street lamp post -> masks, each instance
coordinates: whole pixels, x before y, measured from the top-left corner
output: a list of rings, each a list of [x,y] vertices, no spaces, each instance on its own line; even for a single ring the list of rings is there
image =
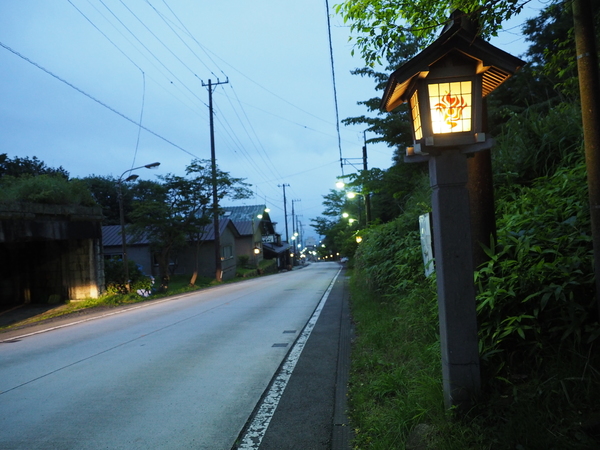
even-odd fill
[[[130,291],[129,276],[127,253],[124,212],[122,189],[122,181],[126,182],[133,181],[140,176],[133,174],[124,179],[123,178],[126,174],[138,169],[144,168],[148,168],[148,169],[157,167],[161,164],[158,162],[153,163],[129,169],[122,173],[117,182],[120,219],[122,250],[123,269],[125,280],[125,288],[128,293]]]
[[[409,103],[414,145],[407,150],[406,162],[428,161],[432,191],[434,249],[436,269],[444,397],[447,408],[455,406],[467,408],[480,390],[480,378],[472,252],[469,195],[466,185],[468,177],[466,154],[491,149],[492,139],[485,134],[482,99],[515,73],[525,62],[495,47],[478,37],[474,26],[462,11],[455,11],[438,39],[390,75],[381,104],[382,110],[391,111],[403,103]]]

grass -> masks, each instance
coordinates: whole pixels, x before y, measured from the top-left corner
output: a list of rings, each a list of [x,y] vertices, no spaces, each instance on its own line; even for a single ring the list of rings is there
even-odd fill
[[[164,292],[157,292],[148,297],[141,296],[136,293],[122,294],[110,294],[104,295],[98,298],[92,298],[79,301],[73,301],[60,305],[22,321],[4,326],[0,325],[0,330],[5,330],[35,323],[89,309],[117,307],[194,291],[218,284],[225,284],[243,281],[238,277],[219,283],[213,279],[205,277],[198,277],[194,286],[189,285],[191,275],[173,275],[170,280],[168,290]],[[271,274],[276,266],[274,260],[264,260],[260,262],[259,267],[264,274]],[[256,269],[249,269],[253,277],[262,276],[256,273]]]
[[[139,303],[146,301],[194,291],[207,287],[215,283],[213,279],[199,277],[194,286],[190,286],[189,283],[191,276],[187,275],[176,275],[171,277],[170,283],[167,291],[155,293],[148,297],[144,297],[135,293],[123,294],[109,294],[94,298],[87,299],[80,301],[72,301],[55,307],[22,321],[6,326],[0,326],[0,330],[4,330],[34,323],[74,313],[83,310],[97,308],[107,308]]]
[[[600,356],[592,345],[585,353],[576,347],[545,349],[538,359],[544,362],[536,367],[523,361],[524,370],[505,379],[486,377],[486,366],[482,361],[483,391],[475,407],[465,415],[459,416],[445,410],[443,402],[436,298],[433,283],[428,282],[401,295],[382,295],[370,289],[354,275],[351,282],[351,308],[356,331],[356,338],[353,346],[349,393],[350,420],[355,432],[353,449],[401,450],[407,448],[446,450],[537,450],[600,449],[600,408],[597,403],[600,393]],[[418,442],[406,445],[418,435]]]
[[[427,287],[400,302],[389,296],[381,297],[374,293],[352,276],[351,287],[351,301],[352,315],[355,322],[356,338],[352,354],[352,363],[349,393],[349,403],[355,436],[354,449],[368,448],[385,450],[402,448],[412,429],[421,422],[430,422],[436,417],[444,415],[441,385],[439,349],[431,302],[427,300],[430,295]]]
[[[259,276],[263,274],[274,273],[277,271],[276,260],[268,260],[264,259],[259,262],[258,267],[248,267],[238,266],[236,269],[236,278],[247,278]]]

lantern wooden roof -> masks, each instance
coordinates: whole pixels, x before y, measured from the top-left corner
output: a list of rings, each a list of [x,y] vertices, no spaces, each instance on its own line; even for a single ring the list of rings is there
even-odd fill
[[[380,107],[387,111],[391,111],[408,100],[414,82],[427,76],[431,66],[453,52],[458,52],[473,60],[477,75],[482,75],[482,96],[484,97],[494,90],[523,66],[525,62],[494,46],[477,36],[472,23],[463,12],[456,10],[451,15],[449,24],[445,27],[438,39],[416,56],[391,74],[384,92]]]

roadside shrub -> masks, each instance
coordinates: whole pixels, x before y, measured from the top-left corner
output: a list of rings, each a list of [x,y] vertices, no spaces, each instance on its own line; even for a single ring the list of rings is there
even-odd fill
[[[429,211],[430,193],[428,176],[424,175],[421,179],[411,197],[406,203],[406,208],[404,214],[392,221],[385,224],[374,226],[361,232],[363,240],[356,250],[354,261],[355,277],[361,279],[369,288],[383,293],[390,292],[398,293],[405,292],[418,285],[425,279],[419,230],[418,216]]]
[[[593,261],[586,182],[585,164],[581,163],[572,169],[559,169],[554,176],[540,178],[530,187],[515,187],[510,195],[503,196],[496,206],[501,216],[498,221],[498,242],[494,251],[487,249],[490,260],[476,272],[478,314],[480,322],[480,337],[481,355],[484,360],[495,360],[496,371],[502,367],[501,361],[522,360],[515,355],[526,357],[528,365],[538,357],[537,350],[568,343],[575,345],[593,342],[600,334],[594,297]]]
[[[502,132],[497,138],[492,153],[495,176],[495,182],[506,184],[528,184],[536,178],[553,175],[558,168],[573,164],[575,158],[581,158],[582,129],[580,111],[580,105],[572,103],[563,103],[552,108],[548,111],[531,107],[520,114],[515,114],[503,127]]]
[[[238,264],[241,268],[245,268],[248,265],[250,258],[248,255],[242,255],[238,256]]]
[[[123,268],[123,260],[113,258],[105,260],[105,265],[104,265],[107,294],[126,294],[125,276]],[[128,260],[128,267],[131,292],[137,292],[138,290],[151,291],[152,287],[152,278],[144,274],[134,261]]]

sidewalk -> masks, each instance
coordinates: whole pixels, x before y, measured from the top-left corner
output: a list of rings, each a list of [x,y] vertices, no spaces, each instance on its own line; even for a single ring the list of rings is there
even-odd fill
[[[338,277],[328,299],[299,359],[277,407],[261,443],[260,450],[316,450],[320,449],[343,450],[350,450],[351,431],[346,415],[347,387],[350,363],[350,348],[352,329],[348,302],[349,296],[348,281],[343,270]]]

